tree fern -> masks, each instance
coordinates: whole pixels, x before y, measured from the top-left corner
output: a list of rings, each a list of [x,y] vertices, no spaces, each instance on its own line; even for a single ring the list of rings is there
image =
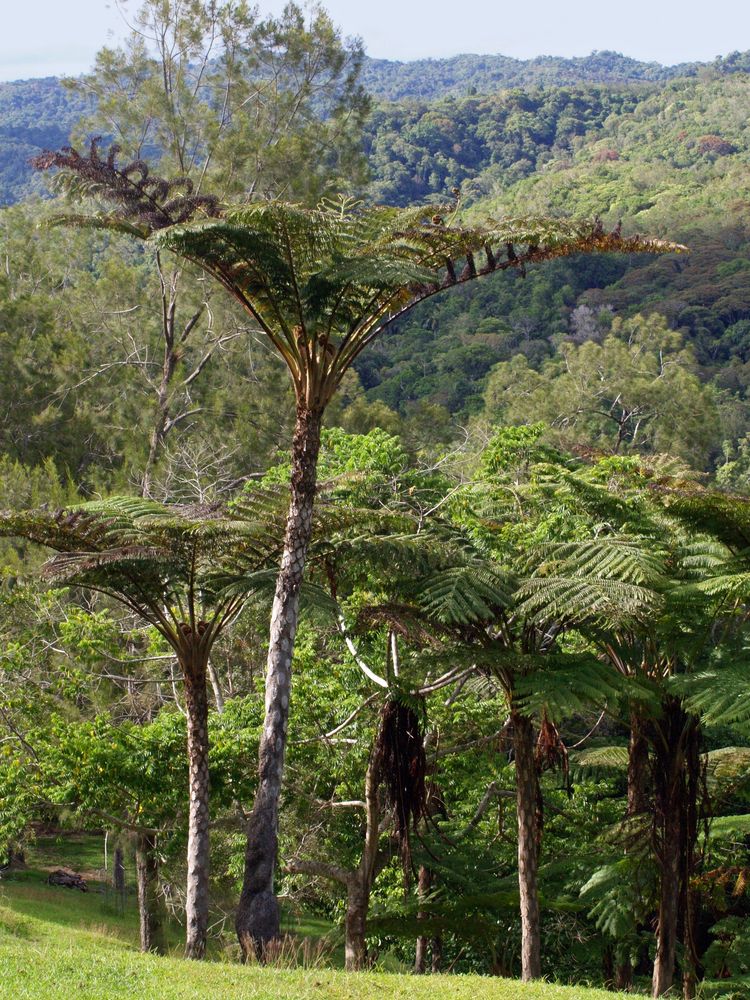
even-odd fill
[[[419,602],[431,618],[442,624],[462,624],[491,620],[500,608],[506,607],[510,604],[512,582],[508,576],[491,566],[479,561],[446,569],[433,575],[419,593]]]

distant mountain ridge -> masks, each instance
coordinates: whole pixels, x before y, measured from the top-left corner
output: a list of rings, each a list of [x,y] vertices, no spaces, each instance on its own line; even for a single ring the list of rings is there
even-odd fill
[[[669,67],[650,62],[642,62],[615,52],[601,51],[583,57],[569,58],[541,56],[528,60],[520,60],[501,55],[460,55],[449,58],[399,62],[369,58],[364,62],[363,83],[377,101],[430,101],[442,98],[491,93],[512,88],[565,86],[587,84],[613,85],[644,84],[659,85],[678,77],[695,76],[702,72],[730,73],[750,70],[750,52],[736,52],[708,63],[686,63]],[[86,109],[85,98],[64,86],[60,78],[49,77],[0,83],[0,205],[17,202],[42,187],[30,170],[29,159],[43,148],[57,148],[66,143],[71,130]]]
[[[363,83],[375,97],[386,100],[432,99],[444,96],[464,96],[468,93],[488,93],[501,89],[536,85],[553,86],[586,83],[609,83],[660,82],[679,76],[694,75],[703,63],[685,63],[669,67],[655,62],[643,62],[612,51],[596,51],[587,56],[570,58],[550,56],[539,56],[525,61],[502,55],[461,54],[450,58],[420,60],[400,62],[367,58],[363,74]]]

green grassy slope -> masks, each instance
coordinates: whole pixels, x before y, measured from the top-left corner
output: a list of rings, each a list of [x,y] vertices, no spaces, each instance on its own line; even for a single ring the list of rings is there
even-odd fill
[[[381,972],[353,975],[326,966],[340,964],[340,953],[314,947],[332,928],[315,919],[284,921],[297,939],[308,938],[312,945],[305,968],[248,968],[227,960],[233,949],[213,948],[213,961],[192,964],[180,958],[183,931],[176,923],[168,929],[169,958],[139,954],[137,910],[131,886],[124,906],[100,883],[103,839],[89,834],[40,835],[27,851],[28,866],[0,880],[0,1000],[79,1000],[179,1000],[196,997],[206,1000],[258,998],[264,1000],[369,1000],[381,997],[439,1000],[516,1000],[601,1000],[614,994],[599,990],[543,984],[524,986],[516,981],[467,976],[417,977]],[[90,891],[86,893],[50,886],[45,883],[47,872],[57,867],[69,867],[87,876]],[[126,871],[133,868],[126,857]],[[325,962],[315,956],[326,954]]]
[[[251,1000],[311,1000],[315,998],[338,1000],[368,1000],[382,997],[438,1000],[442,997],[460,1000],[603,1000],[614,995],[605,991],[545,984],[523,985],[515,981],[465,976],[418,977],[376,973],[352,975],[328,969],[277,970],[218,963],[192,963],[176,958],[158,958],[137,953],[134,943],[123,940],[122,928],[104,925],[86,930],[70,926],[59,914],[56,920],[47,907],[43,919],[22,914],[17,893],[8,897],[0,887],[0,997],[18,1000],[67,1000],[74,995],[79,1000],[179,1000],[201,996],[202,1000]]]

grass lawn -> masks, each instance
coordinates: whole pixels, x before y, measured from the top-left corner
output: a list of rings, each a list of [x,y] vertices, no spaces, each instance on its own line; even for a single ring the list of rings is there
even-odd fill
[[[374,1000],[385,997],[406,1000],[582,1000],[614,1000],[612,992],[542,983],[525,986],[516,981],[470,976],[417,977],[382,972],[350,975],[336,969],[317,967],[288,970],[241,966],[224,961],[190,963],[179,958],[181,929],[175,925],[168,936],[176,955],[166,958],[140,954],[137,949],[138,932],[136,903],[130,894],[124,909],[94,881],[89,884],[92,891],[86,893],[45,885],[46,872],[56,866],[73,868],[94,879],[103,863],[100,845],[84,835],[79,842],[67,835],[58,842],[53,837],[40,838],[28,854],[29,868],[0,881],[0,998],[10,1000],[194,1000],[314,1000]],[[306,920],[295,927],[296,932],[317,937],[328,929],[323,923]]]
[[[329,969],[278,970],[225,964],[216,962],[192,963],[180,959],[145,956],[105,928],[82,930],[21,914],[14,906],[0,901],[0,996],[5,1000],[132,1000],[224,1000],[319,1000],[374,1000],[385,997],[403,1000],[486,1000],[612,1000],[613,994],[604,991],[542,984],[524,986],[514,981],[464,976],[418,977],[380,973],[350,975]]]

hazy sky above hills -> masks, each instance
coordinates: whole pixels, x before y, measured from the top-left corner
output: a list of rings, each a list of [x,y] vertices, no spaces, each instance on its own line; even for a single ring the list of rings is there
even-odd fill
[[[541,0],[519,4],[502,4],[496,0],[469,0],[465,4],[436,0],[330,0],[323,3],[345,35],[361,35],[371,56],[401,60],[452,55],[464,52],[499,53],[524,59],[543,54],[581,57],[596,49],[612,49],[634,57],[669,64],[695,60],[706,61],[731,51],[750,49],[750,3],[746,0],[626,0]],[[0,80],[7,80],[50,75],[77,74],[89,69],[95,52],[105,43],[111,44],[124,34],[123,20],[114,3],[103,0],[18,0],[4,4],[0,42]],[[286,0],[260,0],[264,11],[279,12]],[[137,9],[138,0],[130,0],[126,7]]]

